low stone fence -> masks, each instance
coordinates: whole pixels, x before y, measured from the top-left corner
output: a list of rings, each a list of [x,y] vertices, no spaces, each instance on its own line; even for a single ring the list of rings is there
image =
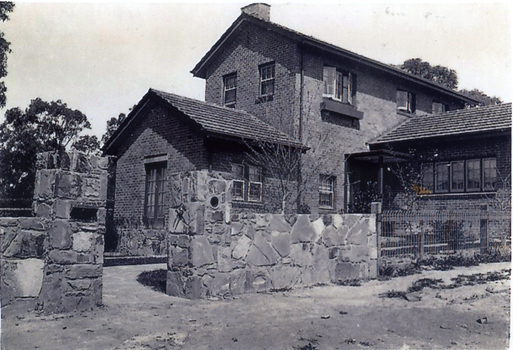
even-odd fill
[[[276,290],[284,290],[295,287],[304,287],[319,284],[334,283],[357,279],[368,279],[377,277],[377,262],[376,219],[374,214],[332,214],[314,217],[307,215],[300,215],[287,218],[282,215],[272,214],[244,214],[232,215],[229,220],[224,220],[225,216],[217,210],[210,210],[204,206],[193,212],[201,212],[200,219],[196,216],[193,221],[197,223],[187,233],[169,234],[168,239],[168,261],[167,294],[195,299],[216,296],[234,295],[243,293]]]
[[[102,273],[105,225],[105,209],[108,160],[104,158],[88,157],[80,153],[60,154],[46,153],[39,155],[33,206],[37,217],[27,218],[0,218],[1,248],[1,299],[2,307],[23,307],[27,309],[37,309],[48,313],[55,312],[66,312],[89,309],[102,303]]]

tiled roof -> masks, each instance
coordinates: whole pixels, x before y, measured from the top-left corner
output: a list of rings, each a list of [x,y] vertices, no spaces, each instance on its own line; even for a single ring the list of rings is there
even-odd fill
[[[233,23],[196,65],[191,72],[195,76],[206,78],[206,67],[209,61],[215,56],[223,52],[222,48],[241,25],[245,22],[253,23],[264,27],[269,30],[273,30],[282,34],[290,38],[295,41],[353,60],[357,62],[383,71],[437,90],[469,102],[475,103],[479,102],[471,97],[461,94],[433,81],[411,74],[398,68],[355,53],[324,41],[289,28],[271,21],[266,21],[243,12]]]
[[[302,145],[291,137],[266,123],[254,116],[244,111],[225,107],[153,89],[149,90],[183,113],[201,126],[205,131],[217,134],[225,135],[243,139],[269,142],[297,147],[302,147]]]
[[[511,128],[512,122],[512,103],[494,105],[477,107],[452,111],[445,113],[433,115],[418,116],[408,120],[393,130],[377,138],[372,144],[404,141],[416,139],[437,137],[459,135]]]

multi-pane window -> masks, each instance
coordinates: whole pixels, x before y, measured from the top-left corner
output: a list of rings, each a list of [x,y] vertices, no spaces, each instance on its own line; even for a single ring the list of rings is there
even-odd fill
[[[446,112],[448,110],[447,105],[444,104],[439,102],[433,102],[432,107],[432,114],[438,114]]]
[[[261,169],[257,167],[252,166],[248,166],[248,201],[262,201],[262,178]]]
[[[496,158],[487,158],[482,160],[483,168],[483,190],[493,190],[497,189],[498,181],[496,162]]]
[[[275,65],[273,62],[272,64],[268,64],[260,67],[260,96],[264,96],[273,95],[274,93],[275,70]]]
[[[422,164],[422,188],[428,190],[434,188],[434,193],[461,192],[469,192],[490,191],[497,190],[499,181],[496,158],[485,158],[483,159],[475,159],[438,163],[428,163]]]
[[[146,165],[145,201],[144,216],[151,222],[153,226],[162,227],[164,223],[164,200],[165,192],[166,172],[167,162],[150,163]]]
[[[427,164],[422,164],[422,168],[421,172],[422,178],[422,186],[423,192],[432,193],[433,189],[433,181],[434,179],[433,166],[432,162]]]
[[[320,175],[319,184],[319,207],[333,208],[334,204],[334,191],[335,177],[328,175]]]
[[[415,96],[414,94],[407,91],[401,90],[397,90],[396,103],[397,101],[397,110],[400,111],[408,113],[414,113],[415,111]]]
[[[232,74],[228,75],[223,78],[224,86],[224,105],[227,107],[235,108],[237,84],[236,83],[237,77],[236,72]]]
[[[476,160],[469,160],[468,159],[466,168],[467,180],[467,190],[472,191],[479,191],[481,188],[481,179],[480,160],[478,159]]]
[[[344,72],[339,71],[334,67],[325,66],[323,70],[324,93],[323,95],[338,101],[349,104],[353,105],[353,92],[354,79],[352,73]]]
[[[448,163],[438,163],[437,165],[436,163],[435,174],[435,184],[436,182],[435,190],[440,193],[443,192],[448,192],[449,190],[449,168],[450,164]]]
[[[450,188],[451,192],[463,192],[464,190],[464,176],[465,170],[463,161],[455,161],[451,163],[451,186]]]
[[[237,200],[244,200],[245,189],[244,172],[244,165],[237,164],[233,164],[232,167],[233,172],[235,179],[233,180],[232,193],[233,198]]]
[[[232,167],[234,177],[232,189],[232,195],[235,200],[242,200],[254,202],[262,202],[262,172],[261,168],[249,165],[234,164]]]

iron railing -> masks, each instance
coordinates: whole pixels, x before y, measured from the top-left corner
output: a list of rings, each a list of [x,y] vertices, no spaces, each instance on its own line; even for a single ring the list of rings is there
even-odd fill
[[[473,250],[486,253],[499,248],[503,249],[511,244],[511,217],[509,212],[494,212],[486,210],[444,211],[425,210],[419,211],[389,210],[378,214],[379,257],[398,257],[407,256],[421,258],[427,255],[444,254],[452,254],[458,252]]]

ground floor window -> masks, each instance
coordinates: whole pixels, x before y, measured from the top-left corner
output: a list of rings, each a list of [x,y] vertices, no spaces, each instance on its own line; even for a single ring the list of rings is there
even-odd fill
[[[232,188],[232,193],[233,199],[243,201],[258,202],[262,201],[263,184],[262,177],[262,171],[260,167],[250,165],[234,164],[232,166],[232,170],[234,177]]]
[[[496,158],[490,156],[490,158],[459,160],[450,162],[428,163],[422,164],[421,170],[422,172],[422,187],[429,191],[429,193],[447,193],[491,191],[498,189],[499,181]]]
[[[144,217],[151,226],[156,227],[164,227],[164,203],[166,175],[167,162],[159,162],[157,163],[145,164],[146,172],[145,195]]]
[[[334,189],[335,181],[336,177],[329,175],[320,175],[319,184],[319,207],[324,208],[334,208]]]

